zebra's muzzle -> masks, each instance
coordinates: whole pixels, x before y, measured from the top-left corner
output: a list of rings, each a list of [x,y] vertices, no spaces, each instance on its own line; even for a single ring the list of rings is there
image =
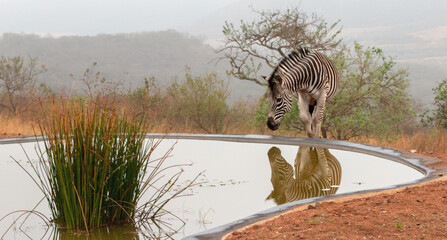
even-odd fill
[[[274,119],[271,117],[269,117],[267,123],[268,128],[274,131],[278,129],[280,124],[279,123],[275,123]]]

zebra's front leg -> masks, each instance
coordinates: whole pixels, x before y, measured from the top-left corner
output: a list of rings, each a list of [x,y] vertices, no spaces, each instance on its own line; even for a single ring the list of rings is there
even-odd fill
[[[314,109],[314,111],[311,117],[313,119],[311,120],[312,136],[310,137],[316,138],[320,138],[321,132],[321,127],[324,115],[324,111],[326,100],[326,91],[323,91],[318,97],[316,100],[316,105]]]
[[[298,103],[300,115],[300,119],[304,127],[307,137],[313,137],[312,130],[312,117],[310,113],[309,112],[309,101],[308,97],[300,93],[298,95]]]

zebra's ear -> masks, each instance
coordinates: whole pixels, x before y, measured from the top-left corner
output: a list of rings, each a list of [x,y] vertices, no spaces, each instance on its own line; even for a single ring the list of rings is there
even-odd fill
[[[274,78],[273,78],[276,83],[280,85],[282,84],[282,78],[280,76],[276,75],[275,74]]]
[[[269,77],[262,75],[262,78],[268,83],[269,80],[271,78]]]

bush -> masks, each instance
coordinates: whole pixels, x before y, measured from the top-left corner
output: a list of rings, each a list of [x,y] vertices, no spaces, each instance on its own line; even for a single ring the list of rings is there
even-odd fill
[[[185,80],[179,83],[175,82],[168,87],[166,97],[170,98],[164,102],[171,107],[166,115],[170,117],[171,124],[174,125],[180,123],[186,126],[190,123],[194,127],[206,132],[207,133],[221,133],[223,129],[224,120],[229,108],[226,102],[228,95],[227,87],[223,80],[219,80],[216,73],[211,73],[204,76],[193,77],[188,70],[185,76]]]
[[[137,88],[129,92],[128,97],[130,101],[127,105],[133,113],[133,114],[138,116],[142,115],[146,115],[150,114],[153,118],[156,113],[155,109],[161,98],[161,92],[160,88],[156,85],[154,77],[144,78],[144,85]]]
[[[23,57],[18,56],[14,57],[8,57],[0,56],[0,113],[4,110],[8,113],[14,115],[28,111],[32,108],[33,100],[29,97],[34,95],[36,90],[35,87],[38,75],[46,71],[45,65],[38,66],[37,59],[29,57],[26,61]]]
[[[335,62],[339,71],[339,87],[333,99],[327,102],[326,107],[326,116],[323,122],[322,131],[323,135],[327,134],[337,139],[346,140],[363,136],[385,137],[386,138],[399,134],[403,128],[403,123],[415,118],[412,106],[412,100],[407,91],[409,84],[408,71],[397,66],[392,57],[385,56],[382,50],[374,47],[364,47],[358,43],[354,43],[354,48],[348,51],[342,56],[338,58]]]
[[[433,107],[434,105],[434,109],[427,109],[422,116],[422,122],[426,125],[434,124],[436,127],[443,128],[447,129],[447,79],[445,79],[435,88],[433,90],[435,97]]]

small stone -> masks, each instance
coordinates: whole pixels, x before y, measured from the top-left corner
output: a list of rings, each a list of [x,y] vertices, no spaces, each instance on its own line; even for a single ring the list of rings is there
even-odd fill
[[[312,205],[309,205],[308,207],[309,211],[311,209],[315,209],[316,207]]]
[[[409,151],[412,153],[416,153],[418,151],[414,149],[413,149]]]
[[[432,151],[427,152],[430,154],[431,154],[435,153]]]
[[[440,176],[440,177],[444,175],[441,173],[439,173],[438,176]]]

